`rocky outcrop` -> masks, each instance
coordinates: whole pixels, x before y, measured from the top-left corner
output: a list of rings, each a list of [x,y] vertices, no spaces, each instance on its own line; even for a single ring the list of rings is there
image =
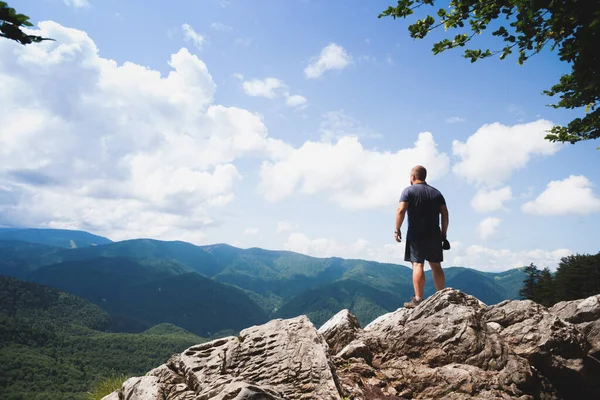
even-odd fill
[[[598,295],[589,297],[585,299],[559,302],[549,309],[549,312],[566,321],[577,325],[584,333],[588,341],[594,348],[600,350],[600,294]]]
[[[400,309],[380,317],[362,329],[355,318],[345,309],[317,330],[305,316],[287,320],[279,319],[241,331],[240,336],[224,338],[192,347],[142,377],[130,378],[122,388],[104,399],[152,400],[257,399],[343,399],[585,399],[600,398],[600,375],[590,357],[594,328],[600,317],[596,310],[600,296],[547,309],[530,301],[507,301],[488,307],[475,298],[453,289],[444,289],[427,299],[415,309]]]
[[[318,332],[324,337],[327,342],[332,344],[331,350],[335,353],[339,352],[355,338],[357,333],[360,329],[360,325],[357,318],[346,309],[344,309],[336,314],[319,328]]]

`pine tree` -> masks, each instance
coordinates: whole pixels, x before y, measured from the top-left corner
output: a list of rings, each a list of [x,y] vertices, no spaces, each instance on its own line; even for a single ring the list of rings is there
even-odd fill
[[[562,258],[557,270],[555,279],[557,288],[556,292],[559,298],[557,300],[561,301],[566,300],[574,300],[583,298],[598,294],[600,294],[600,252],[595,255],[585,255],[577,254]]]
[[[557,298],[556,293],[556,288],[554,278],[551,272],[548,268],[544,268],[541,272],[538,279],[537,283],[534,289],[534,301],[547,307],[550,307],[555,304]]]
[[[535,291],[536,285],[538,281],[540,273],[536,266],[532,262],[529,266],[525,267],[524,271],[527,277],[523,281],[523,285],[519,292],[519,294],[523,299],[527,299],[535,301]]]

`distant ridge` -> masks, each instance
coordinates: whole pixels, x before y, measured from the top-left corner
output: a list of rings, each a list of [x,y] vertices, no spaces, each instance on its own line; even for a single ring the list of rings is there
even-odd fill
[[[75,230],[53,229],[46,229],[28,228],[24,229],[10,228],[4,228],[0,230],[0,240],[15,240],[66,248],[70,248],[94,246],[113,243],[110,239],[83,231]]]
[[[152,239],[132,239],[96,245],[82,246],[78,238],[72,239],[77,247],[68,246],[60,247],[31,243],[32,235],[21,235],[17,241],[0,240],[0,274],[45,283],[87,298],[110,313],[122,332],[140,332],[160,323],[169,322],[205,337],[229,330],[237,331],[247,325],[282,315],[306,315],[317,323],[327,320],[343,307],[351,309],[361,322],[396,309],[413,295],[412,270],[405,265],[336,257],[314,257],[290,251],[269,250],[256,247],[244,249],[223,243],[200,246],[181,241],[164,241]],[[485,272],[464,267],[445,266],[446,285],[478,297],[485,304],[492,305],[508,299],[517,299],[525,276],[523,269],[513,269],[499,273]],[[201,324],[193,319],[202,318],[214,321],[222,319],[222,314],[205,311],[210,304],[240,317],[250,315],[251,319],[241,323],[231,320],[223,324]],[[45,230],[45,242],[51,243],[79,231]],[[426,270],[425,296],[431,296],[435,291],[430,270]],[[181,288],[189,284],[195,285],[193,298],[183,299]],[[0,231],[4,236],[20,231]],[[208,296],[208,287],[215,291]],[[159,295],[163,300],[156,304]]]

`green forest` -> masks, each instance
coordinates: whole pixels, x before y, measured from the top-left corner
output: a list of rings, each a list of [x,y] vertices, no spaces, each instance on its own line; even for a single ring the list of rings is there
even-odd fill
[[[3,399],[88,399],[88,393],[104,380],[118,374],[129,377],[142,375],[163,363],[171,356],[205,340],[178,327],[168,324],[161,324],[139,334],[104,332],[111,325],[111,317],[98,307],[82,299],[46,286],[0,276],[0,390]]]
[[[520,296],[525,299],[529,299],[545,306],[549,307],[561,301],[575,300],[595,295],[600,294],[600,252],[594,255],[586,254],[577,254],[562,258],[555,273],[552,273],[547,267],[541,270],[533,264],[525,267],[526,278],[520,291]]]

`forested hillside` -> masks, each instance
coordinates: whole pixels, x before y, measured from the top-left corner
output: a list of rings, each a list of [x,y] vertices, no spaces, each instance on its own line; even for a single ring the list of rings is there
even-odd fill
[[[109,315],[98,307],[82,299],[46,286],[0,276],[0,391],[2,399],[86,399],[86,393],[97,382],[115,373],[129,376],[142,374],[177,353],[194,344],[205,340],[180,328],[160,325],[142,334],[111,333],[103,332],[111,323]]]

